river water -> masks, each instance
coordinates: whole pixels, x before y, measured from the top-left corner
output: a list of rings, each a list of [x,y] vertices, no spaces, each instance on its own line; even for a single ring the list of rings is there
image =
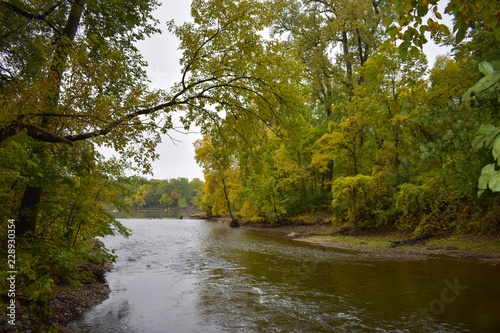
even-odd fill
[[[72,323],[70,327],[80,332],[104,333],[117,332],[173,333],[194,332],[413,332],[500,332],[500,267],[488,265],[475,261],[446,258],[431,258],[415,260],[387,259],[366,256],[352,251],[341,251],[277,237],[271,233],[228,228],[227,224],[199,220],[149,219],[122,219],[122,223],[134,232],[128,239],[119,236],[104,238],[106,246],[115,250],[119,257],[113,269],[106,275],[112,292],[108,299]]]

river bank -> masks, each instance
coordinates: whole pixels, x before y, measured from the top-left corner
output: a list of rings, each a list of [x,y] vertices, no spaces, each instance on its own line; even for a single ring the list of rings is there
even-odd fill
[[[493,265],[500,265],[500,235],[484,236],[460,235],[451,235],[444,237],[431,237],[404,244],[404,242],[412,239],[411,233],[400,231],[372,229],[360,229],[356,236],[349,235],[348,229],[332,225],[330,221],[331,215],[327,214],[312,214],[294,217],[275,223],[240,221],[240,227],[244,229],[272,233],[279,237],[291,238],[296,241],[305,242],[315,245],[357,252],[360,256],[385,258],[390,259],[424,259],[428,257],[437,257],[442,256],[476,260]],[[214,217],[209,219],[230,223],[230,219],[226,217]],[[194,218],[208,218],[200,214]]]
[[[49,327],[58,327],[60,333],[69,333],[73,332],[65,327],[69,322],[85,312],[99,304],[108,298],[111,291],[108,285],[105,281],[95,281],[97,282],[88,283],[76,288],[67,287],[63,288],[54,295],[48,303],[48,308],[50,312],[45,319]]]
[[[93,274],[95,279],[89,280],[83,280],[79,286],[63,285],[57,286],[55,291],[51,297],[43,304],[33,304],[27,300],[19,299],[20,303],[16,307],[16,312],[15,327],[7,322],[5,315],[0,322],[0,331],[5,332],[50,332],[71,333],[72,331],[66,328],[67,323],[88,310],[99,304],[109,297],[111,291],[105,279],[105,272],[109,270],[111,266],[109,262],[98,264],[94,262],[82,263],[80,268]]]
[[[252,230],[275,234],[280,237],[284,237],[320,246],[357,252],[361,256],[400,259],[424,259],[428,257],[436,257],[443,256],[475,260],[494,265],[500,265],[500,238],[496,236],[472,236],[456,235],[444,237],[434,237],[417,241],[410,245],[392,246],[400,241],[412,239],[408,233],[397,231],[361,230],[358,235],[354,236],[339,233],[339,228],[328,224],[315,223],[303,225],[273,225],[242,223],[241,227],[248,230]]]

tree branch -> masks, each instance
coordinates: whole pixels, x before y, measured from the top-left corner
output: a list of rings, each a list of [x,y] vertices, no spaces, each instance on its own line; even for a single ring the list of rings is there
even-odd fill
[[[14,12],[30,20],[39,20],[44,22],[57,32],[60,33],[58,29],[51,24],[47,19],[47,17],[59,7],[63,4],[63,0],[58,2],[48,9],[41,14],[33,14],[9,2],[4,0],[2,4],[10,9]],[[6,35],[2,36],[3,38],[11,34],[7,33]]]
[[[16,13],[29,19],[33,19],[46,21],[45,20],[47,16],[48,16],[61,5],[64,3],[61,1],[57,3],[53,6],[51,7],[41,14],[33,14],[24,10],[9,2],[4,0],[2,3]]]
[[[70,145],[74,145],[71,141],[64,137],[56,134],[36,125],[32,124],[25,124],[24,126],[26,129],[29,136],[38,140],[46,142],[57,143],[66,143]]]

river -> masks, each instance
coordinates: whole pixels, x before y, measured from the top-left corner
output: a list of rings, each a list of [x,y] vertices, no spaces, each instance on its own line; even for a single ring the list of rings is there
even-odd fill
[[[500,332],[500,267],[469,260],[446,258],[430,258],[414,260],[372,258],[352,251],[341,251],[278,237],[272,233],[229,228],[225,223],[197,220],[151,219],[121,219],[122,223],[131,229],[133,234],[127,239],[120,236],[107,237],[103,240],[107,247],[115,250],[119,257],[112,271],[106,275],[112,292],[108,299],[71,323],[69,327],[79,332],[105,333],[118,332],[172,333],[195,332],[427,332]]]

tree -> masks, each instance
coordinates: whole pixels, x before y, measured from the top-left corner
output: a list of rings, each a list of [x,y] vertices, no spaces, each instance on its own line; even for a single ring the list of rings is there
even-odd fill
[[[500,17],[500,8],[497,3],[484,0],[475,1],[453,0],[446,5],[445,13],[452,15],[454,19],[453,28],[457,53],[462,59],[467,51],[479,61],[484,60],[479,65],[479,70],[484,76],[465,93],[462,99],[467,102],[474,102],[475,96],[484,97],[495,91],[498,96],[500,78],[497,67],[500,58],[500,26],[498,18]],[[439,13],[437,0],[424,0],[418,1],[400,0],[395,3],[396,11],[399,15],[399,28],[393,25],[388,30],[392,36],[404,40],[400,47],[405,52],[415,46],[421,46],[426,43],[425,32],[431,32],[431,36],[439,42],[444,35],[450,34],[449,29],[443,24],[437,23],[443,16]],[[495,139],[497,134],[495,124],[483,124],[479,128],[473,144],[474,148],[480,148],[484,146],[492,148],[494,160],[498,157],[496,152],[497,148]],[[488,188],[499,192],[500,188],[498,181],[499,177],[495,163],[484,166],[479,181],[479,196]],[[435,19],[429,17],[427,24],[423,24],[423,18],[431,10]],[[470,30],[469,36],[472,41],[459,45],[467,36]],[[477,53],[481,54],[483,58],[477,59]],[[403,28],[407,28],[405,32],[401,32]],[[482,43],[476,42],[482,38]],[[489,45],[485,50],[484,45]],[[409,26],[413,21],[413,27]]]
[[[309,212],[320,207],[334,213],[333,221],[349,223],[354,233],[358,227],[391,226],[419,233],[437,234],[468,227],[466,221],[475,215],[485,220],[494,215],[495,203],[491,201],[492,213],[480,214],[470,187],[481,161],[491,161],[491,153],[469,149],[475,130],[473,125],[483,120],[492,123],[488,138],[476,139],[477,143],[487,143],[496,152],[495,102],[491,98],[496,92],[496,81],[490,80],[496,73],[494,58],[497,53],[491,31],[483,33],[471,29],[470,40],[455,46],[456,57],[440,57],[428,76],[426,59],[418,47],[409,52],[398,53],[393,39],[385,41],[389,34],[403,39],[402,48],[407,48],[422,22],[406,29],[390,28],[385,36],[381,26],[395,21],[394,9],[400,13],[402,0],[394,8],[390,2],[355,1],[348,6],[342,1],[283,1],[272,2],[273,10],[262,23],[270,27],[270,35],[260,42],[263,57],[284,60],[283,53],[289,56],[280,67],[269,66],[265,72],[266,78],[276,74],[285,102],[276,103],[262,103],[262,99],[245,96],[247,109],[260,116],[257,121],[243,113],[227,112],[223,107],[216,116],[219,121],[206,129],[208,135],[199,146],[209,149],[202,162],[207,178],[204,201],[210,211],[227,210],[227,201],[241,216],[257,221],[274,221],[286,219],[286,215]],[[479,78],[473,69],[475,60],[487,55],[492,69],[484,63],[481,70],[489,73],[465,97],[464,92]],[[432,1],[412,1],[411,6],[429,5],[433,23],[440,16]],[[494,175],[488,169],[480,184],[496,187],[497,167]],[[447,29],[435,27],[429,22],[420,32],[430,31],[443,37]],[[483,83],[489,95],[478,94]],[[218,16],[208,9],[206,20]],[[282,67],[289,72],[301,73],[293,76],[285,76]],[[413,12],[407,8],[412,16],[423,13],[421,8]],[[216,168],[213,159],[224,164]],[[476,107],[465,106],[475,102]]]
[[[5,63],[0,70],[2,98],[0,102],[0,143],[7,146],[12,141],[28,140],[30,148],[39,160],[48,159],[43,153],[48,145],[74,145],[81,140],[112,147],[127,158],[131,158],[145,171],[149,171],[149,161],[157,156],[154,149],[162,134],[172,128],[171,113],[175,111],[184,112],[181,118],[187,128],[193,122],[204,127],[214,127],[226,115],[251,114],[264,122],[273,123],[280,111],[279,105],[288,101],[281,95],[290,75],[286,71],[269,72],[287,63],[287,53],[272,52],[275,45],[263,42],[262,32],[267,18],[264,4],[258,1],[193,1],[193,22],[176,27],[171,21],[168,29],[180,38],[183,51],[181,80],[168,91],[148,91],[145,69],[145,64],[133,43],[157,31],[156,22],[150,14],[157,4],[155,0],[139,0],[122,3],[117,1],[79,0],[71,2],[59,2],[46,7],[40,1],[30,5],[6,1],[1,2],[2,16],[0,50]],[[25,184],[24,194],[19,200],[18,229],[20,233],[36,232],[38,209],[46,183],[33,177],[32,182]]]
[[[199,140],[195,143],[196,161],[204,167],[205,179],[205,194],[202,200],[202,205],[211,214],[220,215],[226,212],[229,214],[231,220],[230,227],[238,227],[239,223],[234,215],[233,208],[233,202],[232,198],[237,187],[234,172],[234,166],[231,162],[229,156],[223,152],[223,147],[217,146],[217,142],[213,142],[210,137],[205,136],[203,140]]]
[[[60,2],[44,9],[42,4],[38,2],[31,6],[3,1],[1,5],[2,12],[6,19],[1,26],[0,52],[6,61],[1,70],[2,86],[0,142],[23,140],[36,158],[43,162],[50,159],[45,152],[51,149],[44,143],[61,143],[74,146],[76,142],[106,134],[118,125],[129,125],[131,109],[141,102],[154,99],[154,95],[145,93],[143,65],[132,43],[154,31],[154,27],[149,24],[149,12],[156,6],[152,1],[134,2],[122,7],[115,3],[76,1],[70,3]],[[21,234],[28,232],[35,234],[40,203],[45,183],[43,179],[34,179],[26,185],[20,205],[16,230]],[[123,147],[127,138],[123,133],[114,137],[114,145]],[[142,139],[146,148],[150,139]],[[127,28],[136,29],[132,34]],[[110,20],[111,15],[115,15],[115,20]],[[21,139],[26,134],[30,139]],[[147,127],[140,125],[139,131]],[[58,153],[57,147],[51,151]]]
[[[382,22],[393,17],[390,1],[370,1],[366,0],[354,1],[334,0],[336,1],[277,1],[277,14],[273,22],[273,31],[289,41],[292,46],[300,51],[302,60],[307,68],[308,80],[311,90],[311,102],[310,106],[318,122],[318,127],[322,126],[315,141],[323,135],[331,121],[339,122],[343,120],[342,115],[335,111],[340,109],[334,106],[352,100],[355,88],[365,80],[359,70],[366,62],[383,40],[383,27]],[[327,161],[329,167],[323,168],[324,187],[326,192],[330,192],[333,179],[334,161]]]

